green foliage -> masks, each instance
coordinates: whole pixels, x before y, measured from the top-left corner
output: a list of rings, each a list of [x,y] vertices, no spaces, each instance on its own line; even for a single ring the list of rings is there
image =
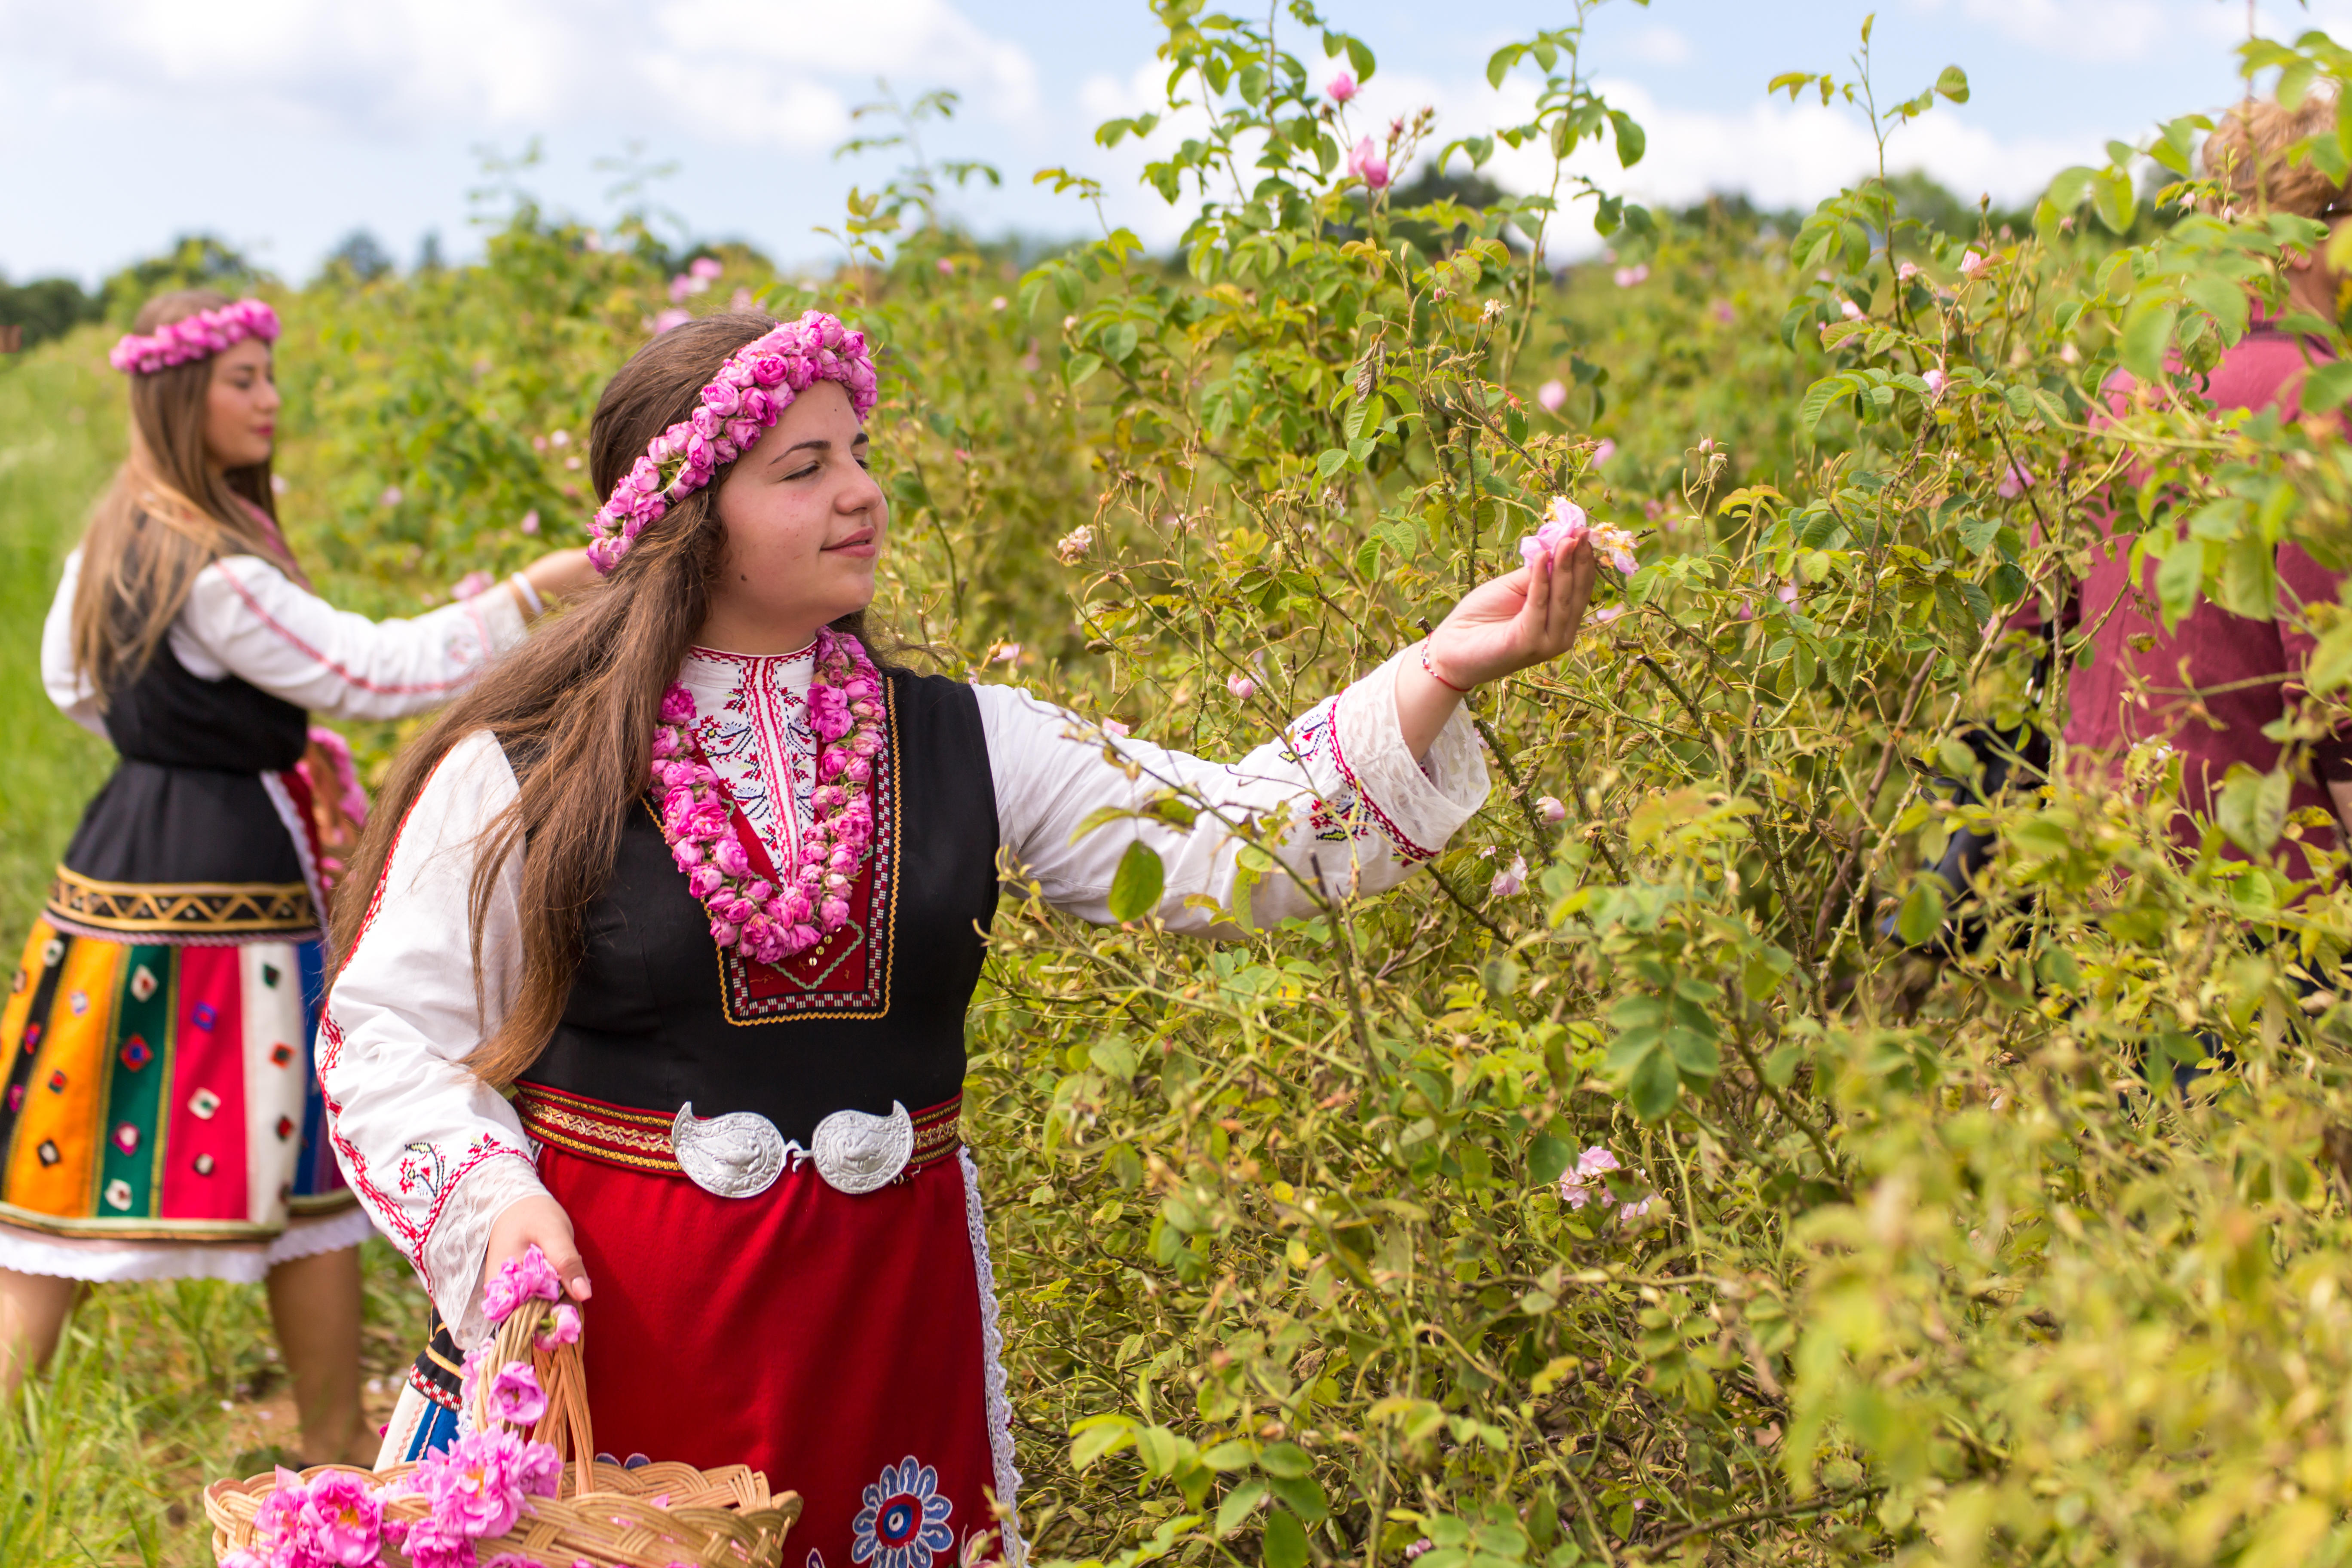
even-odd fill
[[[1236,754],[1416,637],[1563,496],[1640,539],[1574,656],[1476,699],[1495,797],[1404,892],[1209,945],[1154,929],[1163,869],[1147,850],[1122,862],[1102,930],[1008,896],[971,1028],[971,1113],[990,1193],[1031,1538],[1048,1559],[1249,1563],[1476,1565],[1719,1560],[2305,1562],[2344,1556],[2352,1163],[2343,893],[2294,884],[2270,853],[2291,839],[2335,867],[2328,827],[2290,809],[2287,768],[2231,776],[2200,841],[2172,839],[2179,763],[2156,748],[1969,806],[1936,782],[1976,773],[1965,724],[2061,728],[2082,629],[2039,632],[2111,525],[2175,622],[2202,599],[2314,634],[2313,704],[2277,727],[2292,755],[2328,731],[2352,685],[2352,615],[2276,601],[2278,545],[2343,560],[2352,468],[2334,431],[2179,396],[2284,292],[2280,262],[2311,226],[2213,216],[2189,163],[2194,120],[2060,177],[2030,216],[1967,210],[1885,167],[1907,122],[1968,100],[1957,69],[1889,106],[1856,69],[1778,84],[1871,113],[1881,167],[1790,226],[1729,205],[1650,215],[1573,172],[1517,197],[1474,182],[1497,142],[1621,168],[1642,156],[1641,129],[1595,89],[1582,22],[1503,47],[1491,71],[1532,88],[1533,117],[1493,132],[1357,126],[1314,83],[1379,62],[1302,0],[1255,20],[1160,0],[1168,102],[1097,133],[1110,146],[1183,110],[1199,124],[1147,177],[1193,216],[1173,259],[1118,228],[1016,274],[938,218],[943,180],[915,133],[950,104],[918,99],[869,142],[908,161],[840,229],[850,264],[812,283],[731,247],[709,294],[855,315],[886,357],[876,459],[895,514],[881,608],[953,670],[1034,683],[1086,717],[1212,754]],[[603,380],[667,309],[677,253],[636,222],[602,238],[515,199],[480,265],[369,279],[341,268],[284,301],[289,521],[339,599],[390,614],[579,534],[587,412]],[[0,375],[47,455],[60,407],[104,405],[89,332]],[[1613,243],[1607,261],[1548,271],[1545,226],[1582,202]],[[1993,868],[1964,888],[1914,871],[1962,827],[1999,833]],[[76,791],[64,780],[6,832],[30,885]],[[2244,55],[2312,87],[2344,79],[2348,61],[2320,37]],[[1376,191],[1345,166],[1366,134],[1395,171],[1442,144],[1439,174]],[[1271,875],[1272,821],[1245,824],[1244,872]],[[53,497],[20,552],[52,552],[65,526]],[[2340,405],[2352,379],[2321,368],[2305,405]],[[2332,169],[2352,132],[2299,151]]]

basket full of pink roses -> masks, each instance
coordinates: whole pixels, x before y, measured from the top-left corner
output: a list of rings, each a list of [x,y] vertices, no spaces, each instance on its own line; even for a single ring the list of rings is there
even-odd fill
[[[739,1464],[705,1471],[670,1461],[628,1468],[595,1458],[581,1363],[579,1310],[562,1301],[553,1269],[535,1247],[498,1272],[484,1293],[495,1333],[466,1363],[465,1396],[469,1429],[446,1452],[376,1472],[331,1466],[214,1483],[204,1495],[219,1568],[775,1568],[802,1501],[796,1493],[771,1494],[765,1476]]]

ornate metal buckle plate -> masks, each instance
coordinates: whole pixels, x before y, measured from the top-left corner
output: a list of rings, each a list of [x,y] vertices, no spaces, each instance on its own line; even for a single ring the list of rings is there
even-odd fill
[[[723,1197],[749,1198],[767,1190],[782,1173],[789,1152],[796,1152],[769,1119],[753,1112],[730,1113],[706,1120],[694,1117],[690,1101],[683,1104],[674,1121],[671,1137],[674,1153],[685,1173],[701,1189]]]
[[[914,1131],[911,1117],[902,1104],[895,1100],[887,1117],[847,1110],[834,1112],[820,1121],[813,1134],[810,1154],[821,1176],[837,1191],[853,1195],[871,1192],[891,1182],[904,1170],[913,1152]]]
[[[911,1115],[896,1100],[887,1117],[846,1109],[828,1115],[817,1125],[809,1150],[785,1139],[769,1119],[753,1112],[734,1112],[709,1119],[695,1118],[690,1100],[682,1106],[672,1125],[671,1142],[680,1168],[700,1188],[721,1197],[750,1198],[768,1190],[789,1165],[813,1160],[821,1177],[837,1191],[852,1196],[872,1192],[897,1179],[911,1159],[915,1137]]]

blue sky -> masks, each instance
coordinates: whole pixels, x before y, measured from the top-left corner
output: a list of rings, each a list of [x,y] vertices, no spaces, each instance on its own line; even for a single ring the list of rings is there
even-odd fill
[[[526,178],[550,202],[596,221],[613,211],[597,162],[632,147],[680,166],[656,194],[697,236],[749,238],[781,258],[821,264],[828,252],[812,227],[835,221],[848,185],[884,169],[827,156],[879,75],[903,93],[950,85],[964,95],[962,116],[933,139],[934,154],[986,157],[1005,171],[1005,190],[961,199],[961,213],[982,231],[1083,232],[1089,215],[1030,185],[1036,167],[1066,163],[1107,182],[1113,217],[1164,242],[1184,218],[1135,183],[1140,155],[1091,145],[1097,121],[1150,106],[1157,32],[1143,0],[0,0],[0,50],[11,80],[0,102],[0,272],[14,279],[60,272],[90,280],[191,229],[209,229],[299,279],[347,231],[365,226],[404,259],[430,230],[456,255],[474,247],[467,192],[480,183],[477,150],[542,141],[546,161]],[[1964,195],[2021,200],[2056,171],[2172,113],[2219,106],[2236,95],[2233,47],[2248,26],[2244,0],[1885,0],[1877,7],[1874,70],[1892,96],[1916,89],[1951,62],[1969,71],[1975,97],[1900,133],[1891,163],[1927,168]],[[1744,190],[1769,205],[1811,202],[1868,166],[1869,139],[1854,112],[1765,100],[1764,82],[1781,69],[1844,68],[1867,5],[1834,0],[1611,0],[1592,12],[1587,63],[1649,130],[1649,157],[1609,182],[1643,199],[1690,201],[1712,189]],[[1572,6],[1526,0],[1325,0],[1328,14],[1372,43],[1382,67],[1358,107],[1364,121],[1432,104],[1451,134],[1486,128],[1528,88],[1489,92],[1482,66],[1496,45],[1572,16]],[[2264,5],[2258,25],[2276,37],[2318,26],[2352,39],[2352,0],[2318,0],[2310,7]],[[1534,178],[1533,165],[1504,165],[1505,178]],[[1563,254],[1591,242],[1568,231]]]

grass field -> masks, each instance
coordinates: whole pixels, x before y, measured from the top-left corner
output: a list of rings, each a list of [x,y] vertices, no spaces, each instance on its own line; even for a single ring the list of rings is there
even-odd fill
[[[29,1384],[15,1410],[0,1415],[0,1563],[14,1568],[69,1564],[204,1564],[213,1561],[197,1492],[211,1479],[267,1468],[295,1428],[260,1288],[184,1281],[95,1289],[79,1310],[52,1373]],[[112,765],[110,748],[61,717],[42,693],[37,662],[41,621],[87,510],[121,454],[124,440],[121,384],[103,363],[104,340],[89,331],[21,357],[0,358],[0,732],[7,737],[0,778],[0,939],[11,964],[79,810]],[[372,1419],[383,1419],[422,1321],[423,1300],[398,1255],[380,1241],[368,1247],[368,1352]]]

